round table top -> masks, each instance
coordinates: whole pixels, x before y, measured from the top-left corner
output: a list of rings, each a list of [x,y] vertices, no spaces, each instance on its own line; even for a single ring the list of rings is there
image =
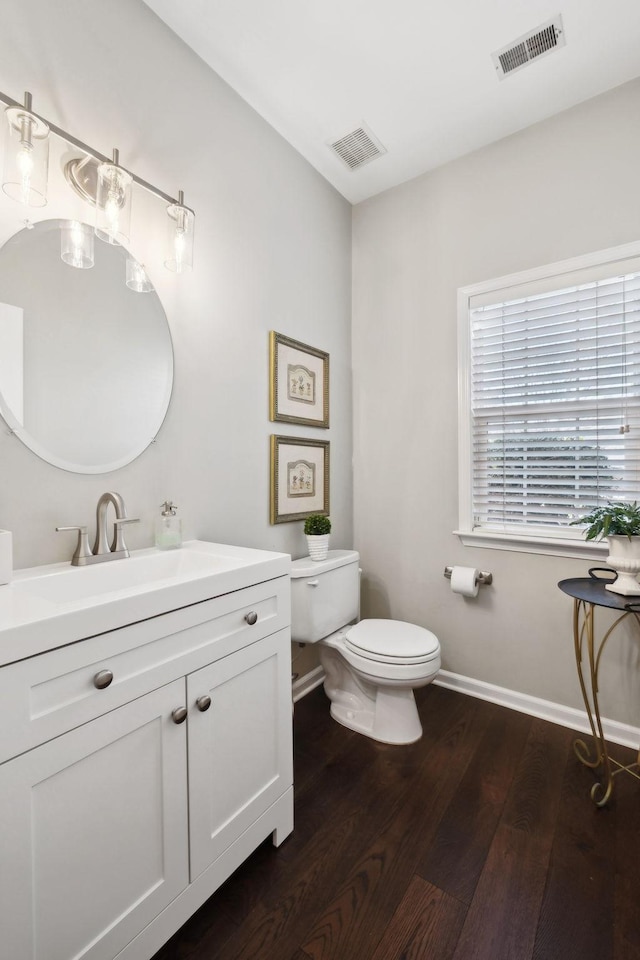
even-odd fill
[[[573,598],[597,605],[623,611],[630,610],[640,613],[640,596],[625,596],[606,590],[606,583],[611,581],[615,578],[594,577],[564,579],[558,582],[558,587],[565,593]]]

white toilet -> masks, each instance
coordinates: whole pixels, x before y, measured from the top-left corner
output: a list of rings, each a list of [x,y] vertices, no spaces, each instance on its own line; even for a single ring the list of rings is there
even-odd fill
[[[359,615],[360,578],[359,555],[356,551],[332,550],[325,561],[313,561],[307,557],[293,562],[291,572],[292,600],[292,640],[300,642],[319,643],[320,662],[325,672],[324,688],[331,702],[331,715],[343,725],[381,742],[396,744],[412,743],[421,737],[422,730],[412,688],[423,687],[433,680],[441,665],[439,641],[433,633],[416,625],[396,620],[366,619],[354,624]]]

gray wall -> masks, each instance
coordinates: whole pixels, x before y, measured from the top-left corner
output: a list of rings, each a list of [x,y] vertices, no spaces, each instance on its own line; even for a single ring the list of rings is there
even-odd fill
[[[33,93],[35,110],[107,155],[117,145],[123,164],[175,197],[180,188],[197,215],[194,273],[178,279],[161,266],[165,206],[145,193],[135,193],[131,250],[146,265],[167,311],[175,352],[175,385],[170,411],[156,443],[131,465],[108,475],[75,475],[43,463],[0,425],[0,527],[13,530],[16,568],[67,559],[72,552],[72,537],[54,533],[55,525],[94,523],[95,503],[102,492],[112,488],[123,494],[130,513],[143,521],[127,533],[132,548],[152,545],[154,519],[164,498],[171,498],[181,507],[186,536],[281,550],[300,556],[307,552],[300,522],[269,526],[269,434],[319,437],[331,440],[331,507],[335,547],[352,545],[351,310],[351,207],[303,159],[167,29],[140,0],[11,0],[3,11],[0,39],[0,90],[20,101],[26,89]],[[331,428],[327,431],[268,422],[268,332],[271,328],[331,353]],[[29,213],[3,196],[0,200],[0,234],[5,237],[21,228],[23,218],[83,216],[63,179],[59,157],[52,158],[50,202],[44,210]]]
[[[445,669],[569,706],[581,706],[572,648],[571,602],[555,586],[561,578],[586,575],[587,561],[464,547],[452,532],[457,526],[457,359],[456,292],[458,287],[634,240],[640,236],[637,159],[640,154],[640,81],[635,81],[357,206],[354,211],[353,280],[354,451],[355,535],[365,573],[365,613],[402,618],[430,627],[441,639]],[[603,662],[601,707],[607,717],[636,725],[640,678],[637,638],[625,634],[612,640]],[[442,573],[447,563],[493,570],[495,583],[473,600],[453,595]]]
[[[128,467],[105,476],[67,474],[39,460],[0,426],[0,527],[12,530],[17,568],[69,558],[68,537],[55,534],[55,525],[92,522],[96,499],[106,488],[120,491],[141,523],[128,534],[132,547],[150,546],[157,507],[168,496],[180,504],[186,535],[305,554],[301,524],[268,525],[268,439],[271,432],[331,439],[332,546],[358,546],[362,554],[365,612],[409,619],[433,628],[442,640],[444,665],[449,670],[571,706],[580,706],[571,642],[571,604],[554,586],[561,577],[585,574],[586,562],[463,547],[452,533],[457,524],[457,423],[456,288],[467,284],[639,238],[637,158],[640,154],[640,81],[628,85],[360,205],[353,211],[353,332],[351,340],[351,208],[305,161],[158,21],[139,0],[69,0],[63,5],[37,0],[10,0],[0,36],[0,89],[18,99],[29,88],[36,110],[107,154],[117,145],[124,163],[171,194],[182,188],[197,213],[195,272],[179,279],[159,267],[163,214],[152,197],[136,195],[131,249],[147,266],[167,311],[176,356],[175,396],[156,444]],[[331,352],[331,430],[324,431],[271,424],[268,420],[268,335],[270,328]],[[610,717],[637,724],[636,704],[640,693],[638,645],[627,633],[610,645],[602,678],[603,710]],[[492,569],[496,583],[474,601],[451,595],[441,569],[450,562]],[[79,215],[54,157],[50,204],[37,218]],[[25,213],[1,196],[0,237],[20,230]],[[117,44],[106,24],[117,23]],[[353,349],[353,434],[351,363]]]

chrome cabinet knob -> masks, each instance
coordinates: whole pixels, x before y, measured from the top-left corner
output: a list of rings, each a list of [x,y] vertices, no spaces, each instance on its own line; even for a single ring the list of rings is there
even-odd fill
[[[179,724],[183,723],[186,720],[188,712],[186,706],[181,706],[173,709],[171,716],[174,723]]]
[[[258,614],[254,611],[253,611],[246,614],[244,619],[249,625],[253,625],[257,622],[258,618]]]
[[[105,669],[95,674],[93,681],[94,686],[98,689],[104,689],[112,683],[114,676],[111,670]]]
[[[210,708],[211,704],[211,697],[207,695],[203,695],[196,700],[196,705],[199,711],[204,712]]]

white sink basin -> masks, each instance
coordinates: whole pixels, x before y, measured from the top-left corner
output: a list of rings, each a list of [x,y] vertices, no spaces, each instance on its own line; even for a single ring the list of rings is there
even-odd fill
[[[200,541],[189,541],[177,550],[161,551],[154,548],[132,552],[130,557],[82,567],[72,567],[68,562],[16,571],[12,583],[0,586],[0,665],[134,623],[290,573],[290,555]]]
[[[45,573],[14,581],[15,591],[58,604],[76,603],[126,590],[139,589],[152,589],[161,582],[174,579],[187,580],[231,570],[250,562],[249,558],[240,558],[194,548],[192,542],[180,549],[169,551],[134,551],[129,558],[105,562],[83,567],[70,566],[45,568]]]

